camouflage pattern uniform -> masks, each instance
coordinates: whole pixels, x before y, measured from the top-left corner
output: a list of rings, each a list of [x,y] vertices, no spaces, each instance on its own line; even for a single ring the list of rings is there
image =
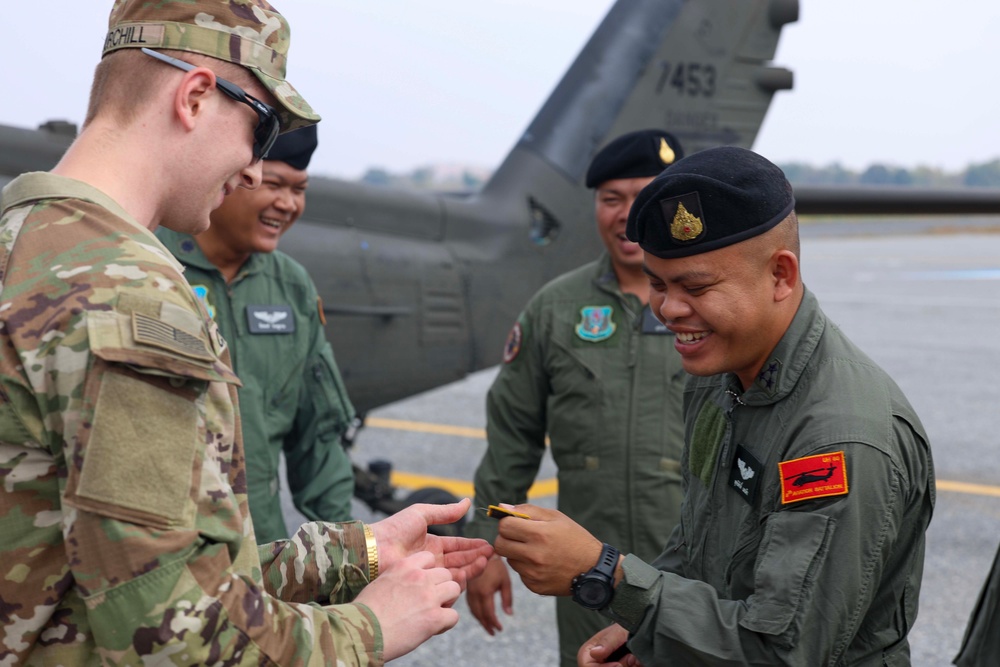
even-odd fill
[[[360,523],[304,525],[291,540],[256,547],[247,507],[244,458],[236,399],[237,380],[228,366],[225,345],[174,261],[155,236],[106,195],[80,181],[36,172],[19,177],[4,189],[0,217],[0,536],[0,665],[195,664],[381,665],[383,644],[379,623],[365,605],[347,603],[366,584],[367,562],[364,534]],[[217,41],[233,58],[265,59],[287,50],[287,26],[260,1],[236,0],[185,2],[131,0],[114,8],[109,42],[131,40],[117,23],[141,14],[167,14],[263,25],[276,47],[262,55],[246,45],[253,26]],[[177,26],[146,26],[145,37],[176,34]]]
[[[362,604],[323,608],[302,603],[343,603],[366,585],[366,544],[360,524],[307,524],[290,540],[257,547],[247,508],[244,461],[236,405],[236,379],[227,366],[225,344],[165,248],[113,201],[83,183],[47,174],[26,174],[3,190],[4,209],[0,224],[0,481],[0,532],[4,537],[4,564],[0,578],[0,664],[137,664],[154,653],[183,663],[280,664],[380,664],[382,643],[377,619]]]

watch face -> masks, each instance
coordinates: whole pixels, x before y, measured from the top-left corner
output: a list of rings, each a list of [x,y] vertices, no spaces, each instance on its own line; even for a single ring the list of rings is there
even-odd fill
[[[585,579],[579,583],[576,593],[576,601],[583,606],[593,609],[599,609],[605,607],[609,597],[610,587],[607,583],[601,580],[593,579]]]

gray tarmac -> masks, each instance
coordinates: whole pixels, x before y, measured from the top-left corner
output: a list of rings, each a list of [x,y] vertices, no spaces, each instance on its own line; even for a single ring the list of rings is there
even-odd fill
[[[997,456],[1000,393],[995,376],[1000,366],[1000,236],[996,220],[971,224],[925,220],[914,223],[803,224],[802,270],[805,283],[817,296],[826,313],[898,382],[920,415],[932,441],[939,487],[936,510],[929,532],[919,618],[911,633],[912,662],[916,667],[949,665],[958,650],[968,617],[1000,541],[1000,463]],[[489,638],[468,611],[462,598],[456,605],[461,617],[458,627],[433,639],[393,664],[412,666],[446,665],[488,666],[557,664],[553,600],[534,595],[515,581],[513,617],[504,618],[504,632]],[[482,439],[369,427],[361,432],[351,455],[361,464],[373,459],[391,459],[397,471],[469,481],[486,446]],[[487,369],[457,383],[371,412],[370,417],[481,428],[485,426],[483,398],[497,369]],[[356,518],[377,520],[365,506],[355,503]],[[554,465],[547,459],[538,478],[554,477]],[[554,506],[554,497],[535,500],[539,505]],[[290,506],[287,512],[290,525],[298,520]]]

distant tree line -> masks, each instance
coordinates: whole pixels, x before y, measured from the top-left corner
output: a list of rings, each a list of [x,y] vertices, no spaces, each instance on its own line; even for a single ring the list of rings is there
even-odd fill
[[[817,167],[802,163],[779,164],[791,183],[801,185],[881,185],[951,187],[1000,187],[1000,158],[980,164],[971,164],[960,172],[947,172],[933,167],[919,166],[911,169],[881,164],[874,164],[861,171],[852,170],[835,163],[822,167]]]
[[[779,164],[791,183],[801,185],[880,185],[948,187],[1000,187],[1000,158],[980,164],[971,164],[962,171],[952,172],[925,166],[910,168],[875,163],[861,171],[846,168],[836,162],[820,168],[803,162]],[[359,180],[369,184],[421,190],[454,191],[474,191],[480,189],[489,177],[488,170],[476,168],[424,166],[405,173],[392,173],[381,167],[369,168]]]

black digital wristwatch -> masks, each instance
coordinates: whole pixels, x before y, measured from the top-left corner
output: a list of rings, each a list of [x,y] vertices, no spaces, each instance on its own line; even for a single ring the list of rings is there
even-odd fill
[[[620,553],[618,549],[604,542],[601,553],[596,565],[588,571],[574,578],[571,587],[573,601],[586,608],[596,610],[603,609],[609,605],[613,596],[613,589],[614,573],[619,559]]]

